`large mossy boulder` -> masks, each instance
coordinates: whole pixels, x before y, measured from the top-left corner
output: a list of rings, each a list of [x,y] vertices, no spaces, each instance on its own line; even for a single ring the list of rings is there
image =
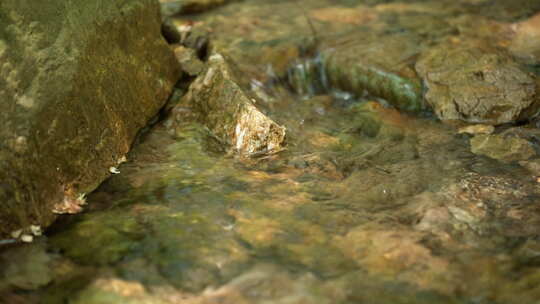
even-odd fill
[[[540,107],[536,77],[519,64],[503,50],[495,47],[482,40],[454,37],[443,42],[423,53],[416,64],[416,69],[422,77],[427,88],[425,99],[441,120],[460,120],[471,123],[479,123],[496,125],[515,122],[528,119],[536,115]]]
[[[180,70],[173,53],[160,34],[160,4],[154,0],[128,0],[119,2],[112,0],[35,1],[3,0],[0,5],[0,118],[0,236],[32,224],[46,226],[54,220],[53,209],[58,213],[78,210],[77,205],[84,202],[82,194],[92,190],[109,175],[109,168],[117,165],[128,151],[138,131],[156,114],[166,101],[180,75]]]

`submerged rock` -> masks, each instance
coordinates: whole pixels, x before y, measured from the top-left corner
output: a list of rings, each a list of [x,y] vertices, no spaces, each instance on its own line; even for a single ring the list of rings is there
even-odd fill
[[[206,125],[219,140],[243,156],[252,156],[260,154],[274,153],[283,149],[285,137],[285,128],[279,125],[263,114],[255,105],[255,99],[251,98],[238,84],[233,72],[223,56],[219,54],[215,54],[210,57],[208,67],[191,85],[180,106],[189,106],[196,114],[199,121]]]
[[[530,118],[537,114],[540,103],[536,92],[537,86],[535,78],[527,72],[506,53],[480,40],[461,40],[454,38],[442,43],[423,53],[416,64],[416,69],[423,78],[427,87],[426,100],[441,120],[462,120],[470,123],[499,124],[510,123]]]
[[[176,303],[195,304],[209,304],[213,303],[232,304],[275,303],[280,304],[333,303],[332,294],[324,291],[322,282],[313,275],[308,273],[303,275],[291,274],[287,271],[271,264],[259,264],[248,270],[226,284],[218,287],[210,287],[200,294],[196,294],[180,291],[166,285],[153,286],[149,288],[138,282],[106,277],[101,277],[97,279],[79,293],[73,302],[79,304],[118,303],[141,304],[145,303],[160,304]]]
[[[56,204],[62,210],[67,206],[81,205],[80,194],[91,191],[109,175],[108,168],[116,166],[128,151],[138,131],[156,114],[166,101],[181,72],[172,52],[160,34],[159,3],[146,0],[129,0],[120,4],[110,0],[43,3],[30,6],[18,1],[7,0],[0,3],[0,100],[0,120],[2,124],[0,135],[0,235],[33,224],[47,226],[54,218],[52,211]]]
[[[422,98],[422,89],[421,82],[413,68],[413,60],[420,51],[421,44],[419,38],[413,35],[405,34],[388,35],[382,37],[368,33],[360,32],[353,32],[326,44],[328,49],[323,52],[324,64],[330,85],[362,96],[366,93],[385,99],[400,110],[413,111],[419,111],[425,108]]]
[[[472,152],[479,155],[484,155],[497,160],[507,163],[525,160],[529,159],[536,155],[536,152],[531,142],[522,136],[523,134],[516,133],[512,128],[500,134],[479,134],[473,137],[470,142]]]
[[[15,288],[27,290],[33,290],[46,285],[52,281],[53,277],[52,264],[53,258],[46,253],[44,243],[37,243],[19,247],[9,251],[5,251],[0,257],[0,293],[6,288]]]
[[[381,274],[399,279],[426,289],[432,288],[444,292],[449,292],[454,286],[449,283],[455,275],[450,269],[448,261],[434,254],[425,246],[421,242],[424,234],[409,230],[405,227],[398,227],[394,230],[385,230],[367,226],[356,227],[343,236],[336,237],[334,241],[336,246],[340,247],[343,251],[371,274]],[[418,273],[417,269],[422,269],[422,275]]]

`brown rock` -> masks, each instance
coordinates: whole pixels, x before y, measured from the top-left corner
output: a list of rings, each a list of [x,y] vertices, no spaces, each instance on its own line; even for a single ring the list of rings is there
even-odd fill
[[[441,120],[460,120],[470,123],[498,124],[509,123],[530,118],[537,114],[540,103],[536,92],[537,88],[536,80],[508,55],[503,51],[493,47],[481,40],[461,40],[457,38],[448,40],[423,53],[416,64],[416,69],[423,79],[428,90],[424,97]]]
[[[167,99],[180,72],[173,54],[160,34],[159,6],[156,2],[147,0],[128,0],[119,5],[116,1],[108,0],[35,3],[31,6],[17,0],[8,0],[0,2],[0,100],[0,119],[2,126],[0,133],[0,235],[35,224],[46,227],[54,218],[52,211],[54,205],[77,201],[80,194],[91,191],[110,174],[108,168],[117,166],[129,149],[137,133],[158,111]]]
[[[210,57],[207,69],[193,82],[180,106],[185,107],[186,105],[196,113],[199,121],[208,127],[213,134],[224,144],[244,157],[277,152],[283,149],[285,137],[285,128],[277,124],[256,108],[254,98],[250,98],[238,84],[237,79],[223,56],[219,54],[215,54]]]

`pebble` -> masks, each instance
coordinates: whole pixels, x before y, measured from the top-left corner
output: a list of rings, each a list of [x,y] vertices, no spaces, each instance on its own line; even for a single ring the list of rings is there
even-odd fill
[[[20,230],[16,230],[11,233],[11,236],[16,239],[20,237],[23,231],[22,229],[18,229]]]
[[[471,134],[491,134],[493,133],[495,128],[491,125],[478,124],[474,125],[471,125],[463,127],[458,129],[458,133],[460,134],[464,133]]]
[[[25,234],[21,236],[21,241],[27,243],[31,243],[33,240],[33,236],[31,235]]]

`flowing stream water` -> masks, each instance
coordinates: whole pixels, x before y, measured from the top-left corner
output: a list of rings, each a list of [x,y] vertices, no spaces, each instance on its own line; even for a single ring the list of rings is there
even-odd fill
[[[460,303],[467,304],[540,303],[540,193],[534,174],[517,163],[505,163],[471,152],[469,134],[459,134],[454,126],[442,123],[429,111],[411,113],[398,110],[383,98],[341,90],[328,84],[327,74],[316,54],[301,54],[281,69],[287,72],[279,76],[275,62],[270,74],[268,68],[274,58],[259,64],[245,69],[246,76],[262,75],[258,81],[251,77],[251,91],[264,102],[258,106],[270,117],[287,128],[287,146],[283,152],[245,159],[226,152],[221,144],[202,123],[188,120],[172,125],[167,118],[142,135],[120,170],[89,196],[83,213],[62,218],[41,238],[29,245],[13,247],[1,253],[3,261],[10,259],[10,272],[26,290],[12,293],[7,303],[382,303]],[[200,22],[228,17],[236,11],[247,19],[247,10],[268,14],[259,1],[245,1],[193,18]],[[293,4],[281,15],[277,3],[267,20],[294,14],[299,24],[306,22]],[[304,24],[298,31],[310,37],[309,27]],[[238,18],[235,27],[249,24]],[[244,40],[242,52],[252,48]],[[313,1],[316,9],[326,1]],[[225,41],[237,39],[232,33]]]

